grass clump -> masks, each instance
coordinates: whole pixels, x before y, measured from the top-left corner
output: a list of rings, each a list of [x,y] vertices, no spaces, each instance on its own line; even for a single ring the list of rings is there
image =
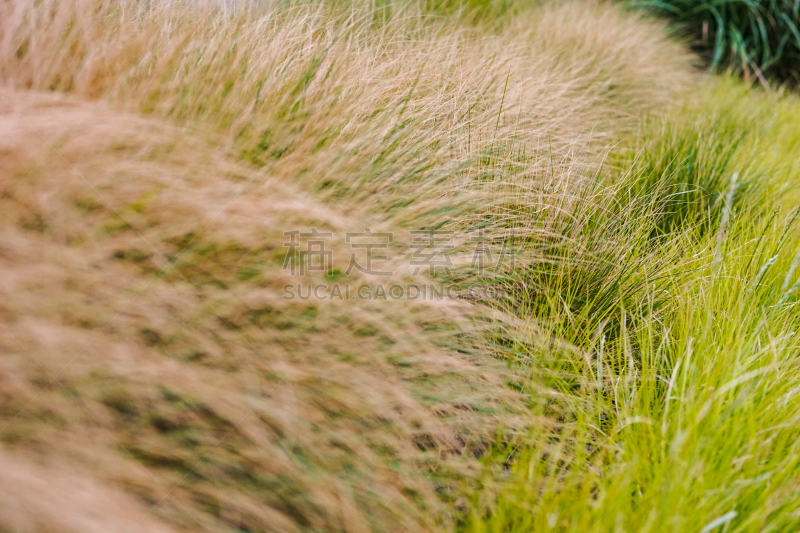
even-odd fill
[[[518,326],[506,328],[506,342],[493,345],[499,353],[530,371],[531,410],[552,424],[498,445],[486,461],[488,471],[509,471],[506,481],[491,475],[482,480],[464,531],[782,531],[796,526],[796,497],[784,488],[796,485],[800,453],[791,436],[800,412],[800,404],[795,399],[800,309],[797,304],[798,210],[790,152],[783,152],[781,138],[796,128],[772,113],[797,114],[800,104],[794,97],[780,98],[725,80],[643,129],[641,144],[631,151],[616,182],[622,184],[602,210],[581,212],[587,228],[611,213],[626,213],[642,233],[623,234],[610,254],[581,276],[563,276],[562,281],[547,284],[551,297],[517,291],[510,309],[523,309]],[[619,264],[630,280],[605,293],[597,287],[617,283],[616,271],[598,266]],[[565,272],[570,262],[554,262]],[[608,239],[614,232],[599,232]]]
[[[795,524],[789,512],[797,503],[782,487],[795,485],[799,455],[791,435],[800,407],[792,398],[798,384],[791,369],[796,366],[798,309],[783,288],[800,244],[792,234],[793,216],[756,218],[743,212],[728,229],[723,260],[714,271],[715,239],[709,239],[691,252],[701,254],[706,268],[686,273],[671,290],[673,308],[658,314],[645,299],[645,320],[636,320],[639,309],[631,309],[631,320],[604,327],[580,346],[556,347],[541,342],[525,352],[535,374],[546,370],[553,400],[533,407],[542,414],[558,415],[556,431],[534,433],[515,448],[502,450],[496,461],[511,462],[512,481],[499,485],[500,500],[478,513],[465,531],[610,531],[620,528],[631,531],[700,531],[718,523],[738,532],[762,529],[782,530]],[[560,332],[551,326],[545,331],[530,329],[528,335],[540,339]],[[731,243],[750,243],[745,254]]]
[[[693,39],[697,46],[707,57],[712,70],[730,69],[743,74],[749,79],[758,80],[765,85],[772,83],[786,83],[796,86],[800,81],[800,9],[797,2],[792,0],[630,0],[631,5],[648,9],[656,13],[670,17]]]

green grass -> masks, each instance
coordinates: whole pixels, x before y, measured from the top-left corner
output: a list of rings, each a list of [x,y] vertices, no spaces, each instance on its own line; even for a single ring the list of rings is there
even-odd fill
[[[686,106],[643,126],[642,138],[629,152],[621,151],[622,172],[607,179],[617,182],[606,210],[583,213],[586,240],[570,252],[588,254],[593,260],[585,270],[561,255],[547,269],[561,274],[543,279],[541,291],[516,291],[513,303],[524,325],[507,331],[497,350],[530,370],[533,411],[556,425],[503,441],[485,461],[488,475],[476,487],[471,516],[462,526],[463,531],[706,531],[785,531],[798,527],[800,448],[795,437],[800,419],[797,330],[800,324],[798,299],[800,244],[792,151],[782,151],[781,143],[800,128],[787,122],[800,113],[800,101],[748,90],[730,80],[724,80]],[[617,254],[590,253],[597,242],[612,242]],[[508,469],[507,479],[498,482],[497,472]]]

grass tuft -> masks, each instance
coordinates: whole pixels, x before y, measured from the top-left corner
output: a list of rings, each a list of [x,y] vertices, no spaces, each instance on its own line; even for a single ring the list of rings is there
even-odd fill
[[[678,26],[692,38],[696,45],[707,57],[712,70],[730,69],[744,75],[747,79],[756,80],[765,85],[787,83],[796,87],[800,80],[800,8],[795,0],[630,0],[629,4],[672,18]]]

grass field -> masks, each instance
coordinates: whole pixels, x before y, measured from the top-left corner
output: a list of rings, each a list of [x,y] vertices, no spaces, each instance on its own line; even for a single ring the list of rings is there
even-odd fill
[[[800,350],[800,193],[800,99],[789,89],[707,74],[687,41],[664,22],[617,2],[488,0],[464,3],[403,0],[264,3],[9,0],[0,7],[0,531],[251,531],[560,531],[697,532],[794,531],[800,523]],[[323,232],[332,267],[297,274],[286,266],[312,259],[311,247],[294,257],[290,232]],[[391,237],[377,252],[381,272],[348,267],[356,236],[366,230]],[[447,269],[420,267],[419,229],[447,235]],[[368,287],[370,298],[287,297],[287,285]],[[446,298],[376,297],[376,286],[436,285]]]

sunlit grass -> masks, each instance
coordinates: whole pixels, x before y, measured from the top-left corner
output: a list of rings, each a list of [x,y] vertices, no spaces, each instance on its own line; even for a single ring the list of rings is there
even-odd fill
[[[781,118],[800,112],[799,101],[746,90],[726,80],[683,109],[644,128],[643,149],[633,152],[632,173],[623,176],[622,212],[634,209],[636,199],[651,198],[646,204],[663,206],[657,213],[642,213],[640,238],[628,235],[602,264],[620,264],[630,278],[643,280],[633,300],[624,289],[608,294],[586,283],[605,271],[596,267],[587,274],[568,277],[542,291],[518,294],[517,309],[526,309],[525,324],[511,333],[506,351],[530,369],[533,386],[544,399],[532,402],[533,410],[558,419],[556,431],[535,431],[497,449],[495,460],[512,466],[507,482],[483,487],[500,494],[496,503],[476,507],[466,531],[783,531],[797,525],[799,449],[794,438],[800,419],[800,404],[796,398],[800,308],[797,304],[798,223],[793,180],[797,176],[791,151],[780,152],[793,128]],[[554,339],[569,339],[569,344],[557,344]]]

